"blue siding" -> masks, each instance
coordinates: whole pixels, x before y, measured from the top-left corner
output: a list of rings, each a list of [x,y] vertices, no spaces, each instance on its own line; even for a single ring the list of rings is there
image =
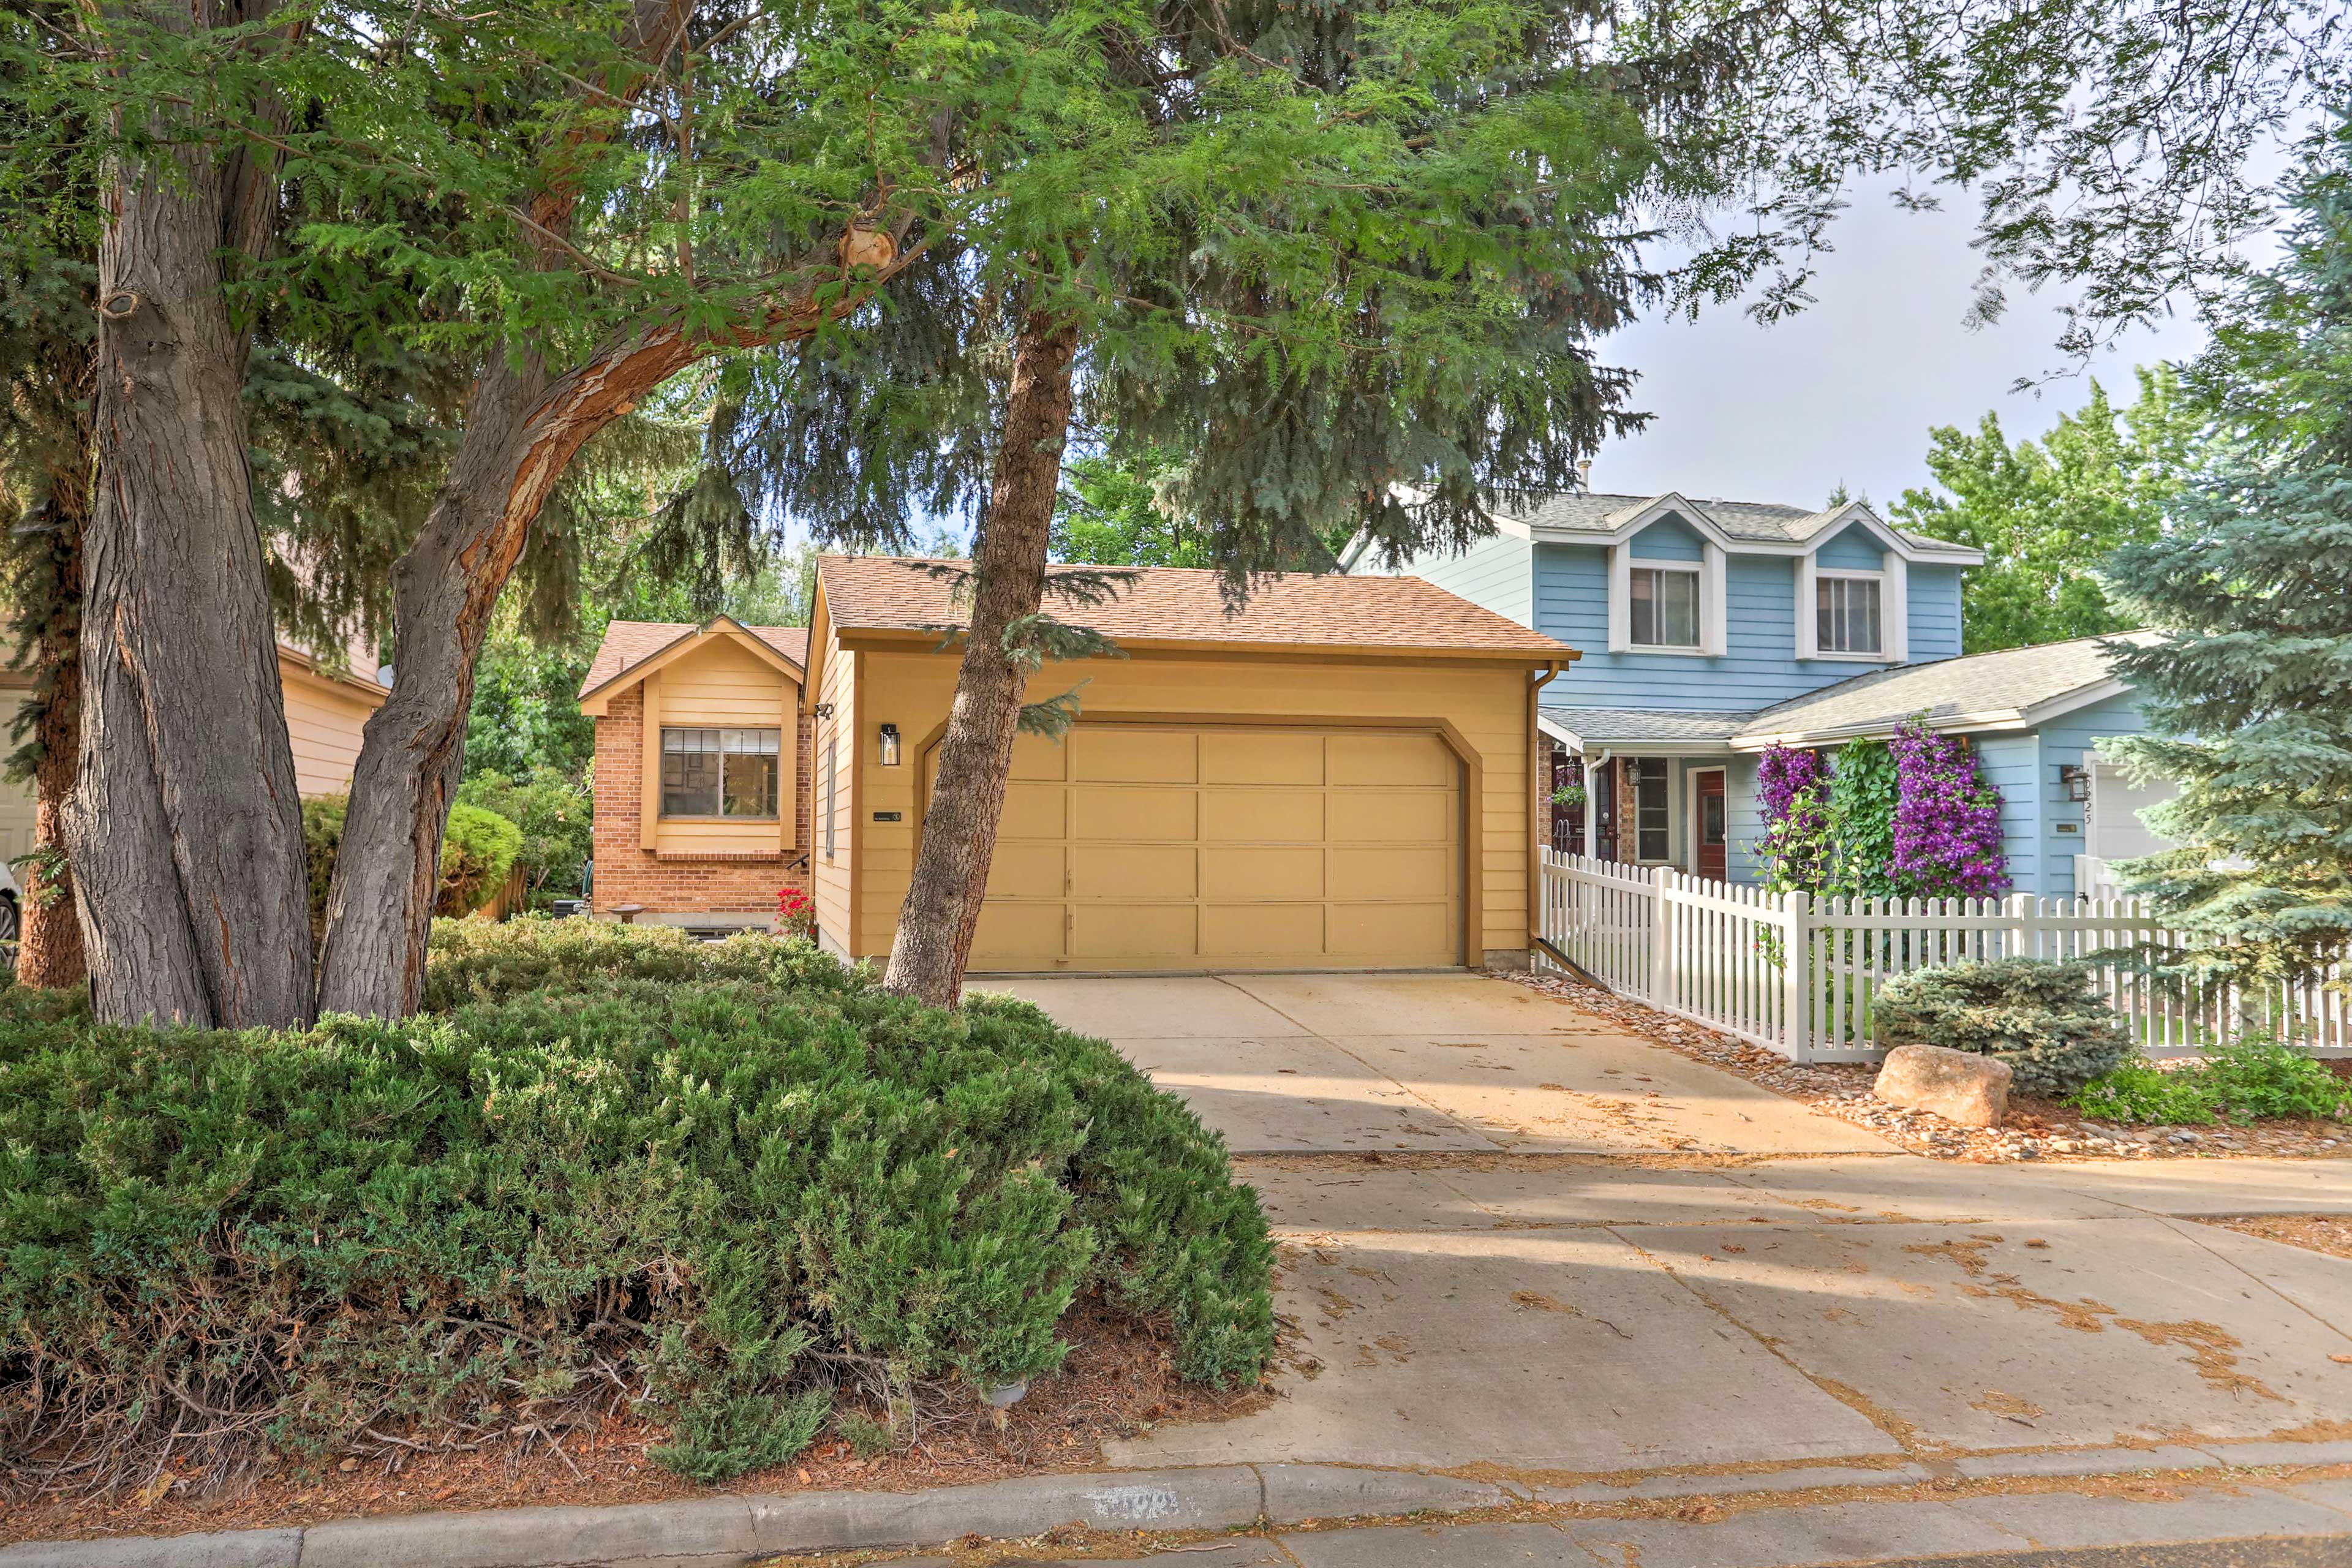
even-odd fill
[[[1861,672],[1852,661],[1798,661],[1794,657],[1795,560],[1789,557],[1730,554],[1727,563],[1728,653],[1720,657],[1641,653],[1612,654],[1608,651],[1607,553],[1602,547],[1542,543],[1535,546],[1534,626],[1583,651],[1585,657],[1549,689],[1557,700],[1582,705],[1674,710],[1754,710],[1847,679]]]
[[[2057,898],[2075,893],[2073,857],[2084,851],[2084,805],[2067,800],[2057,773],[2062,764],[2090,766],[2097,742],[2106,736],[2140,733],[2147,728],[2135,696],[2126,693],[2065,715],[2043,726],[2040,733],[2042,773],[2038,784],[2042,842],[2041,879],[2037,890]],[[2073,832],[2060,832],[2059,823],[2074,823]]]
[[[1961,568],[1950,565],[1913,563],[1906,572],[1908,604],[1908,661],[1914,664],[1959,657],[1962,650],[1961,597]]]
[[[1697,532],[1677,517],[1667,515],[1650,524],[1632,537],[1629,547],[1631,555],[1635,558],[1697,563],[1703,559],[1703,540]]]
[[[1748,753],[1736,755],[1729,760],[1727,780],[1727,879],[1736,883],[1755,883],[1761,874],[1755,849],[1765,830],[1757,798],[1758,755]]]
[[[1832,540],[1819,547],[1815,553],[1818,565],[1823,568],[1875,571],[1884,568],[1885,549],[1878,538],[1864,525],[1857,523],[1850,526]]]
[[[2043,891],[2042,793],[2038,785],[2042,768],[2038,737],[2031,732],[1973,737],[1979,775],[2000,791],[2003,802],[2001,818],[2004,855],[2015,892],[2038,894]]]
[[[1460,554],[1449,556],[1424,554],[1415,558],[1405,570],[1435,585],[1527,626],[1534,627],[1534,596],[1533,546],[1531,541],[1505,533],[1475,542]]]

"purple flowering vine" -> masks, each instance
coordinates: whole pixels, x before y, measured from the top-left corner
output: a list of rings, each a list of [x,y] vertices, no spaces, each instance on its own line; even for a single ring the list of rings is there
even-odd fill
[[[1888,743],[1896,762],[1898,791],[1893,823],[1893,874],[1916,896],[1932,898],[1986,898],[2004,894],[2011,886],[2002,846],[2000,793],[1979,776],[1973,754],[1955,738],[1931,732],[1922,719],[1906,720]]]
[[[1757,848],[1768,869],[1767,884],[1778,891],[1820,888],[1829,871],[1832,847],[1829,836],[1827,801],[1830,775],[1826,758],[1820,752],[1775,744],[1763,752],[1759,763],[1758,795],[1766,832]]]

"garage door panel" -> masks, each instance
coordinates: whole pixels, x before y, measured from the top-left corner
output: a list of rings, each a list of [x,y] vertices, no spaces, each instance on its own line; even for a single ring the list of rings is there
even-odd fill
[[[1068,955],[1065,947],[1066,907],[1062,902],[1005,901],[989,901],[974,937],[971,965],[976,968],[1045,968]]]
[[[1059,842],[1067,837],[1066,787],[1057,784],[1010,783],[999,825],[999,838],[1045,839]]]
[[[1058,749],[1024,736],[973,956],[975,969],[1169,970],[1202,967],[1408,966],[1460,963],[1464,816],[1459,766],[1430,735],[1237,725],[1226,728],[1081,723]]]
[[[1081,784],[1071,786],[1071,835],[1079,841],[1193,841],[1198,832],[1198,793],[1192,789]]]
[[[1440,962],[1458,962],[1454,931],[1453,906],[1447,902],[1374,904],[1334,904],[1329,907],[1330,943],[1336,951],[1363,954],[1370,963],[1429,962],[1423,955],[1439,951],[1454,954]]]
[[[1283,958],[1302,959],[1320,957],[1326,949],[1325,908],[1319,904],[1206,904],[1202,912],[1202,957],[1223,963]]]
[[[1423,734],[1334,734],[1328,739],[1331,783],[1344,786],[1360,783],[1446,787],[1454,784],[1457,768],[1452,754],[1435,736]]]
[[[1328,898],[1340,900],[1419,900],[1443,901],[1449,896],[1458,878],[1455,857],[1450,847],[1349,847],[1334,846],[1328,852]]]
[[[1170,905],[1074,903],[1070,921],[1072,950],[1079,958],[1117,962],[1152,961],[1169,967],[1184,967],[1198,964],[1197,908],[1192,904]]]
[[[1328,837],[1336,844],[1430,844],[1449,842],[1454,836],[1456,804],[1452,792],[1349,789],[1330,792]]]
[[[1071,847],[1072,893],[1078,898],[1108,898],[1192,900],[1199,896],[1198,850],[1189,844],[1179,846],[1081,844]]]
[[[1073,776],[1076,781],[1161,784],[1191,784],[1198,781],[1198,737],[1192,731],[1107,729],[1076,733],[1072,742]]]
[[[1325,849],[1319,847],[1247,847],[1206,846],[1200,850],[1202,896],[1212,900],[1319,900],[1325,897]]]
[[[1202,839],[1211,843],[1300,844],[1319,842],[1326,837],[1325,794],[1321,790],[1237,787],[1207,790],[1202,794]]]
[[[1008,776],[1013,780],[1059,781],[1066,778],[1069,749],[1066,743],[1044,735],[1024,733],[1016,736]]]
[[[1201,777],[1207,784],[1320,785],[1325,782],[1325,736],[1273,730],[1208,731],[1201,736]]]
[[[1060,899],[1066,892],[1066,847],[1059,843],[999,841],[992,857],[985,896],[1052,899]]]

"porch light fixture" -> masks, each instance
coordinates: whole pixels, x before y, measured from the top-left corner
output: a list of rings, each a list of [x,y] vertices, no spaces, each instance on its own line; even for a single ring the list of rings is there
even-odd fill
[[[900,738],[898,727],[893,723],[880,724],[878,733],[879,764],[887,767],[900,765]]]
[[[2065,791],[2065,798],[2072,803],[2086,803],[2090,797],[2091,779],[2088,772],[2083,765],[2073,763],[2060,763],[2058,767],[2059,779]]]

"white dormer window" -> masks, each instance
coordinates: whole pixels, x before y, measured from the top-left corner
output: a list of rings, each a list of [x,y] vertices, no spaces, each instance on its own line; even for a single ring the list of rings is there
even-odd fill
[[[1700,642],[1701,573],[1696,568],[1634,566],[1630,569],[1630,637],[1634,647],[1696,650]]]
[[[1822,572],[1816,574],[1815,616],[1816,643],[1819,652],[1854,655],[1880,655],[1884,648],[1883,579],[1881,575]]]

